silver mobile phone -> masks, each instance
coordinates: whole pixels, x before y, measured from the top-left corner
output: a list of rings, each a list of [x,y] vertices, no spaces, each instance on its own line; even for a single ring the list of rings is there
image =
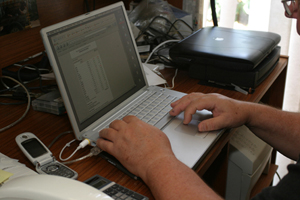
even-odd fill
[[[26,156],[35,166],[38,173],[43,174],[56,175],[65,177],[73,179],[77,179],[78,175],[77,172],[76,172],[63,164],[57,161],[50,150],[32,133],[28,132],[26,132],[19,135],[15,138],[16,142],[22,151]]]

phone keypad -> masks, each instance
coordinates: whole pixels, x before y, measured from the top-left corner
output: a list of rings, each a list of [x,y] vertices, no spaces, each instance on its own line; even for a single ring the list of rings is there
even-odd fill
[[[42,166],[41,169],[41,170],[47,174],[52,175],[56,175],[65,177],[70,178],[74,176],[75,175],[73,171],[72,171],[66,167],[58,164],[57,163],[53,164],[53,163],[51,164]]]

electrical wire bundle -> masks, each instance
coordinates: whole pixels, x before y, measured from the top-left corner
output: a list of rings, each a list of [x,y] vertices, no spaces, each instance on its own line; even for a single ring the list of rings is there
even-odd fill
[[[160,43],[167,40],[174,39],[184,39],[184,38],[183,34],[179,31],[176,25],[180,22],[181,23],[188,27],[191,31],[192,34],[194,30],[191,26],[190,26],[184,21],[180,19],[175,20],[173,23],[168,19],[164,17],[160,16],[155,16],[147,26],[140,31],[139,35],[135,38],[136,42],[143,36],[145,41],[149,43],[155,43],[155,40],[158,44]],[[161,30],[157,30],[156,28],[152,26],[157,20],[162,20],[166,21],[166,32],[162,32]]]
[[[28,112],[30,108],[31,102],[31,98],[35,98],[39,96],[44,93],[48,92],[47,88],[51,87],[56,86],[56,84],[52,85],[48,85],[42,86],[42,80],[41,73],[49,73],[50,71],[49,69],[39,68],[34,65],[30,64],[19,64],[31,59],[31,57],[25,60],[3,69],[6,71],[2,71],[5,75],[0,78],[1,83],[3,87],[0,91],[0,99],[10,99],[14,101],[0,101],[0,105],[6,105],[8,106],[13,105],[28,104],[23,114],[19,119],[12,123],[7,126],[0,128],[0,132],[4,131],[13,126],[19,122],[25,117]],[[28,87],[27,84],[34,81],[39,81],[39,86],[35,87]],[[16,71],[10,71],[9,68],[14,67],[19,69]],[[33,90],[39,90],[42,92],[38,93],[31,92]],[[24,69],[30,72],[26,73],[23,77]],[[25,75],[29,74],[32,79],[28,79],[28,76]],[[39,54],[40,55],[43,53]]]

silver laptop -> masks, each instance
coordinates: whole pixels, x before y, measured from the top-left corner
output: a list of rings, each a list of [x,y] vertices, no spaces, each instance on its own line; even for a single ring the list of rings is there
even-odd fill
[[[183,113],[177,117],[171,117],[168,113],[171,108],[170,103],[180,98],[186,94],[154,86],[149,86],[144,72],[123,3],[120,2],[42,29],[41,35],[59,87],[76,139],[81,140],[86,138],[92,141],[92,146],[96,145],[96,141],[99,136],[99,131],[109,125],[114,119],[121,119],[127,115],[135,115],[144,121],[157,127],[164,131],[170,139],[173,150],[178,159],[191,168],[195,167],[202,157],[222,133],[222,130],[208,133],[198,133],[197,126],[199,121],[211,116],[210,112],[202,111],[194,115],[193,121],[188,125],[182,125]]]

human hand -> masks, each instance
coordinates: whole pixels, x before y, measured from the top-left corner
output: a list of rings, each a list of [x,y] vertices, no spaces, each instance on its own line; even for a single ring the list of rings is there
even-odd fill
[[[184,119],[183,123],[187,124],[192,120],[192,115],[196,113],[197,110],[201,110],[205,109],[211,111],[214,117],[203,121],[199,123],[198,127],[199,131],[206,131],[217,130],[223,128],[230,128],[239,126],[245,124],[247,121],[249,110],[246,102],[243,102],[232,99],[219,94],[215,94],[191,93],[172,103],[170,107],[174,108],[170,111],[170,115],[175,116],[184,110]]]
[[[97,141],[97,146],[115,157],[130,171],[144,180],[146,176],[147,170],[152,164],[161,159],[168,157],[175,157],[171,149],[170,143],[166,135],[161,131],[157,128],[146,123],[133,116],[127,116],[120,120],[115,120],[110,124],[109,128],[101,130],[99,134],[100,137]]]

